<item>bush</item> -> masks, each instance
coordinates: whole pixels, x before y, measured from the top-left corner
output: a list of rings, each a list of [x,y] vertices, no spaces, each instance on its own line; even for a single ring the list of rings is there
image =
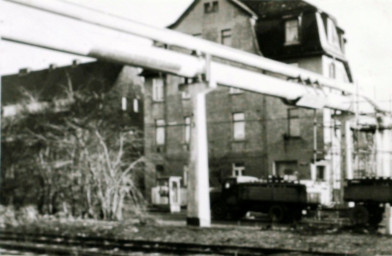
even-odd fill
[[[0,226],[1,228],[18,226],[20,224],[27,224],[31,223],[35,221],[39,218],[39,215],[37,210],[35,206],[27,206],[16,210],[13,206],[6,206],[0,205]]]

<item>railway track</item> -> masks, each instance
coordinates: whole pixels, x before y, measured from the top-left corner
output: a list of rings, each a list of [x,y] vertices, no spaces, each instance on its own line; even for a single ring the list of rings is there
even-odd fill
[[[330,252],[320,252],[309,250],[295,250],[275,248],[267,248],[243,246],[223,245],[216,245],[189,243],[181,243],[157,241],[113,239],[98,237],[70,236],[62,236],[51,234],[34,234],[9,232],[0,232],[0,247],[8,249],[13,249],[30,251],[40,253],[49,253],[59,255],[76,255],[95,256],[100,255],[104,256],[109,255],[121,256],[136,252],[147,253],[158,253],[174,255],[269,255],[333,255],[340,256],[353,254],[346,254]]]

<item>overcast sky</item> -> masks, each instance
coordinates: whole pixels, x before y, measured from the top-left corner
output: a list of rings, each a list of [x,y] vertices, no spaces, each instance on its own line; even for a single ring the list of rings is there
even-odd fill
[[[355,80],[359,83],[363,91],[370,95],[376,95],[376,100],[385,101],[392,99],[392,56],[392,35],[390,25],[392,21],[392,0],[308,0],[321,8],[336,17],[340,26],[345,30],[348,41],[346,54],[351,66]],[[73,1],[148,24],[163,27],[174,21],[186,8],[193,0],[71,0]],[[62,65],[70,64],[75,57],[19,45],[3,42],[1,49],[1,61],[0,69],[3,74],[16,73],[20,67],[29,67],[33,69],[41,69],[46,67],[51,63]],[[13,19],[19,20],[25,24],[33,24],[31,20],[33,16],[24,15],[24,11],[3,11],[7,8],[2,8],[2,20]],[[55,28],[56,24],[47,25]]]

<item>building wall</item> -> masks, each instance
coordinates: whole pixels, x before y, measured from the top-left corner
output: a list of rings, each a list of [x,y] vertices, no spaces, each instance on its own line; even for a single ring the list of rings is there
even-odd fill
[[[178,87],[181,78],[169,75],[165,79],[165,102],[152,102],[152,77],[146,77],[145,90],[145,133],[146,137],[145,148],[146,155],[154,162],[150,168],[155,168],[159,165],[163,165],[165,170],[162,175],[178,175],[182,176],[184,167],[188,164],[189,146],[184,143],[184,117],[192,115],[191,103],[189,99],[182,99]],[[257,140],[238,143],[232,143],[231,113],[247,110],[249,116],[252,120],[253,111],[249,111],[249,107],[245,109],[245,105],[253,101],[253,108],[261,108],[257,104],[264,96],[245,93],[238,95],[231,95],[228,88],[220,87],[216,92],[212,92],[207,98],[209,150],[211,166],[216,166],[211,176],[214,183],[219,179],[221,170],[227,170],[231,171],[231,161],[236,158],[242,159],[245,153],[260,163],[256,166],[262,166],[262,161],[259,157],[262,133],[262,126],[259,121],[253,121],[251,126],[247,124],[246,133],[255,133]],[[219,12],[215,13],[204,14],[204,1],[200,1],[193,11],[189,13],[175,29],[179,31],[194,35],[216,42],[221,42],[221,31],[225,29],[231,29],[231,46],[254,53],[259,52],[254,40],[249,40],[254,36],[249,15],[228,1],[222,0],[219,3]],[[157,152],[157,147],[155,143],[155,123],[156,119],[165,119],[166,126],[166,142],[163,148],[163,152]],[[153,174],[152,179],[157,176]],[[227,104],[228,100],[232,104]]]
[[[300,132],[297,137],[290,136],[289,131],[288,111],[294,107],[285,104],[280,99],[244,91],[234,94],[229,89],[220,85],[216,90],[208,94],[207,99],[208,138],[209,146],[210,185],[214,186],[224,177],[232,174],[232,164],[242,162],[245,166],[245,175],[264,177],[273,174],[283,175],[279,170],[290,164],[300,179],[309,180],[316,175],[312,164],[314,160],[314,114],[316,118],[317,150],[316,162],[328,158],[330,154],[325,141],[331,130],[326,129],[325,123],[330,121],[324,117],[326,113],[330,117],[332,113],[321,110],[299,109],[296,114],[299,120]],[[150,165],[151,173],[158,173],[150,176],[152,186],[157,176],[177,175],[182,176],[189,157],[189,146],[184,141],[184,117],[191,116],[192,110],[190,100],[181,98],[181,93],[179,88],[180,78],[170,75],[164,76],[156,74],[146,77],[145,93],[145,148],[147,157],[152,160]],[[232,41],[231,46],[257,54],[259,51],[249,15],[229,1],[219,0],[219,12],[215,13],[204,14],[203,3],[212,1],[200,1],[173,29],[193,35],[201,34],[203,38],[217,42],[221,42],[220,30],[225,29],[231,29]],[[314,54],[310,56],[295,57],[291,56],[284,62],[318,73],[328,75],[328,58]],[[245,113],[245,139],[240,141],[233,139],[232,113]],[[152,102],[152,79],[162,76],[165,81],[165,102]],[[155,144],[155,119],[164,119],[166,124],[166,142],[162,149]],[[163,165],[164,171],[159,167],[157,172],[157,165]]]
[[[204,14],[204,3],[212,3],[212,0],[201,0],[189,14],[176,26],[171,29],[192,35],[197,35],[201,34],[201,37],[208,40],[216,42],[221,42],[221,31],[225,29],[231,29],[233,37],[232,38],[232,47],[237,48],[254,53],[257,53],[256,42],[254,39],[254,33],[251,28],[251,17],[243,10],[235,6],[230,1],[224,0],[219,0],[219,12]]]

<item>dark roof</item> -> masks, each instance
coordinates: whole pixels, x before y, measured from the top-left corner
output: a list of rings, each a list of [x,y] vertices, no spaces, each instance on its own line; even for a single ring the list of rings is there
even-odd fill
[[[67,91],[68,84],[70,81],[74,90],[85,89],[95,91],[101,90],[105,91],[109,90],[116,80],[123,67],[122,65],[99,61],[95,62],[86,63],[75,66],[70,66],[60,67],[53,70],[49,69],[34,71],[27,74],[16,74],[3,76],[1,77],[2,87],[2,93],[1,97],[3,105],[8,105],[17,104],[27,98],[24,92],[26,92],[34,96],[38,101],[49,101],[58,98],[63,98]]]
[[[335,17],[323,11],[318,7],[312,4],[305,0],[227,0],[232,3],[251,16],[262,18],[271,17],[277,15],[281,16],[286,14],[290,15],[301,12],[312,11],[318,10],[323,13],[328,15],[337,24]],[[194,0],[186,9],[175,22],[167,27],[172,29],[178,25],[193,9],[201,0]],[[337,27],[340,31],[344,32],[343,28]]]
[[[292,14],[298,11],[298,12],[310,10],[317,10],[317,8],[309,3],[302,0],[240,0],[244,3],[252,10],[261,18],[269,17],[279,15]]]

